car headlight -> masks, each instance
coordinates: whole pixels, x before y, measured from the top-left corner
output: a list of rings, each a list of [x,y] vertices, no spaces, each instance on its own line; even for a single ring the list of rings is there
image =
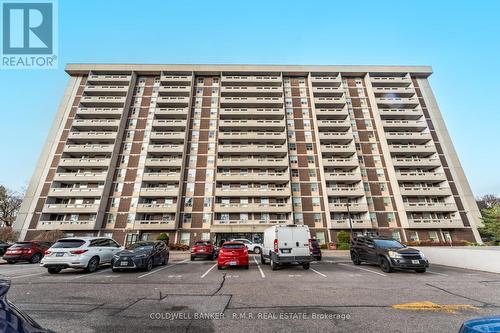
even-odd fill
[[[114,259],[119,259],[119,255],[115,254],[113,256]]]
[[[141,259],[145,258],[148,256],[145,254],[140,254],[142,255],[137,255],[135,256],[136,258]]]
[[[401,259],[402,257],[403,256],[399,253],[394,251],[389,251],[388,254],[390,258],[397,259]]]
[[[419,251],[419,253],[422,259],[427,259],[425,255],[422,251]]]

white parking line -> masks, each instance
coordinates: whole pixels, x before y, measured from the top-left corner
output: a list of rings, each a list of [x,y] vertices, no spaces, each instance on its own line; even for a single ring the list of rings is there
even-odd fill
[[[32,274],[22,275],[18,276],[8,277],[9,279],[13,279],[25,277],[35,276],[45,274],[45,272],[41,272],[43,273],[38,273]]]
[[[388,275],[378,272],[377,272],[367,269],[352,265],[340,263],[338,263],[338,265],[347,266],[353,268],[359,269],[365,271],[382,276],[386,276]]]
[[[324,277],[328,277],[326,275],[312,268],[310,268],[310,270]]]
[[[262,278],[265,278],[265,275],[257,260],[255,256],[253,258],[255,262],[256,263],[259,270]]]
[[[449,276],[449,275],[442,273],[440,273],[432,271],[427,270],[426,272],[428,273],[442,276],[447,276],[445,277]]]
[[[211,270],[217,266],[217,263],[213,265],[200,277],[203,278],[211,271]]]
[[[176,262],[170,265],[168,265],[158,269],[145,274],[138,276],[138,279],[158,272],[167,268],[172,267],[178,264],[188,261],[188,259],[185,259],[185,260],[178,262]]]
[[[79,275],[70,279],[71,280],[79,279],[87,276],[98,274],[106,272],[108,272],[112,269],[110,268],[106,269],[103,269],[103,270],[88,274],[82,273]]]

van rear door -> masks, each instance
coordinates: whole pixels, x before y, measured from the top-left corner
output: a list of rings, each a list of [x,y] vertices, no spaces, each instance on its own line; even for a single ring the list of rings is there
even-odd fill
[[[294,228],[286,227],[280,227],[276,228],[276,238],[278,242],[279,255],[286,255],[291,256],[293,244],[293,236],[292,229]]]
[[[309,241],[309,232],[308,228],[302,227],[294,227],[296,228],[291,228],[292,232],[293,242],[293,248],[292,252],[293,256],[310,256]]]

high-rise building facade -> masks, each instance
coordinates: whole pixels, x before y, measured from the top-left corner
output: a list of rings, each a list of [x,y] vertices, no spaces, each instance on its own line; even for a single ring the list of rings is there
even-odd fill
[[[132,65],[75,64],[66,66],[69,82],[15,225],[24,239],[31,239],[44,230],[61,230],[70,235],[107,235],[122,243],[153,238],[163,231],[169,234],[171,242],[190,243],[202,239],[220,240],[243,237],[259,241],[265,228],[277,224],[307,224],[313,236],[322,242],[335,241],[337,232],[352,229],[356,232],[376,232],[405,241],[480,241],[477,230],[480,214],[454,149],[427,79],[431,72],[430,67],[353,66],[175,65]]]

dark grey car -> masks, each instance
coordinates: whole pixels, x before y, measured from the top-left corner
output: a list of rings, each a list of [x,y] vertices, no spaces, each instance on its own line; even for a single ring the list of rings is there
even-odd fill
[[[114,272],[128,269],[143,269],[149,271],[156,265],[167,265],[169,258],[169,247],[162,241],[140,241],[127,246],[124,250],[117,253],[114,255],[112,263],[112,269]]]

